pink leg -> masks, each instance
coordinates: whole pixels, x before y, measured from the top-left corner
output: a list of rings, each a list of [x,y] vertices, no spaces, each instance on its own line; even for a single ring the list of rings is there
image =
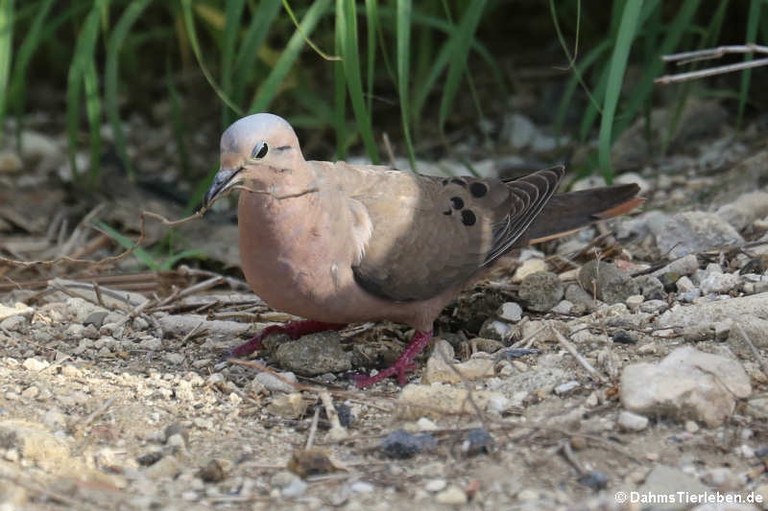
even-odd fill
[[[360,388],[368,387],[391,376],[396,375],[398,382],[401,386],[405,384],[407,373],[411,372],[414,368],[413,361],[420,352],[425,348],[432,338],[432,331],[425,332],[421,331],[417,331],[403,352],[393,365],[381,371],[374,376],[360,375],[353,375],[351,379]]]
[[[274,325],[266,327],[258,334],[246,342],[232,349],[231,356],[236,357],[244,356],[263,348],[263,340],[271,334],[280,333],[286,334],[292,339],[296,339],[304,335],[312,333],[334,330],[339,330],[347,325],[343,324],[329,323],[311,320],[298,320],[279,325]]]

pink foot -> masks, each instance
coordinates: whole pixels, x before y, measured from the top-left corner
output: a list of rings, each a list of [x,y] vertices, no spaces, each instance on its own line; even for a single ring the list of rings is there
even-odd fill
[[[359,374],[350,376],[352,380],[358,388],[362,388],[370,386],[391,376],[396,376],[398,382],[402,387],[407,381],[406,377],[408,373],[413,371],[415,365],[413,361],[420,352],[425,348],[432,338],[432,331],[425,332],[417,331],[406,348],[393,365],[379,372],[373,376]]]
[[[292,339],[296,339],[307,334],[335,330],[339,330],[347,325],[343,324],[329,323],[311,320],[298,320],[279,325],[273,325],[265,328],[255,336],[248,341],[232,349],[230,353],[231,357],[241,357],[263,348],[263,340],[271,334],[280,333],[285,333]]]

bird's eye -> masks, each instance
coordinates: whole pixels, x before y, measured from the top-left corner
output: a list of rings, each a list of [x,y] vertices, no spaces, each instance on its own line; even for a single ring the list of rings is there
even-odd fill
[[[258,142],[254,148],[251,154],[251,159],[261,159],[265,157],[268,151],[268,145],[264,142]]]

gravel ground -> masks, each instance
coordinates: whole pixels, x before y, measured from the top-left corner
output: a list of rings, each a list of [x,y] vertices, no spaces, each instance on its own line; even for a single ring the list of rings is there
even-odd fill
[[[345,373],[382,367],[394,358],[411,334],[398,324],[370,324],[290,342],[273,338],[253,360],[227,361],[226,352],[265,325],[291,319],[266,307],[236,279],[186,268],[110,281],[107,277],[134,264],[124,258],[98,282],[77,265],[27,267],[0,261],[5,286],[0,298],[0,506],[4,509],[402,509],[415,503],[423,509],[768,509],[768,200],[765,137],[758,123],[737,136],[731,129],[680,135],[675,155],[644,163],[618,180],[640,182],[649,201],[642,212],[507,259],[489,278],[464,292],[438,321],[438,338],[405,388],[390,381],[362,391],[351,386]],[[0,159],[0,179],[12,186],[0,188],[0,250],[12,259],[42,260],[63,254],[78,258],[102,254],[105,239],[82,222],[61,228],[62,190],[41,185],[53,169],[49,153],[61,148],[45,137],[33,154],[5,151]],[[135,235],[139,230],[137,204],[171,218],[181,216],[173,207],[137,189],[113,200],[108,208],[67,206],[67,215],[81,219],[88,213]],[[201,248],[222,265],[236,264],[235,229],[214,217],[181,230],[189,248]],[[518,119],[509,138],[534,146],[539,133]],[[640,158],[630,130],[615,152],[617,162]],[[162,238],[164,227],[147,225],[147,242]],[[37,170],[17,178],[32,161]]]

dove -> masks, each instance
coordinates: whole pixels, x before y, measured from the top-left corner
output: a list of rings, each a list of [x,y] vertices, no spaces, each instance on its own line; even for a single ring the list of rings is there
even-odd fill
[[[233,350],[233,356],[244,356],[260,348],[264,337],[280,331],[295,339],[307,333],[340,329],[350,323],[390,321],[411,326],[416,332],[395,363],[372,376],[356,374],[355,381],[361,388],[394,376],[402,386],[415,366],[414,359],[431,342],[434,320],[465,286],[482,277],[498,260],[512,249],[579,229],[591,223],[628,212],[643,202],[636,184],[626,184],[555,195],[566,168],[560,165],[511,180],[427,176],[380,166],[305,160],[295,131],[285,119],[271,113],[258,113],[239,119],[225,130],[220,141],[220,167],[203,199],[204,210],[219,197],[232,190],[240,190],[237,212],[242,270],[251,289],[271,307],[306,319],[267,327],[257,336]]]

